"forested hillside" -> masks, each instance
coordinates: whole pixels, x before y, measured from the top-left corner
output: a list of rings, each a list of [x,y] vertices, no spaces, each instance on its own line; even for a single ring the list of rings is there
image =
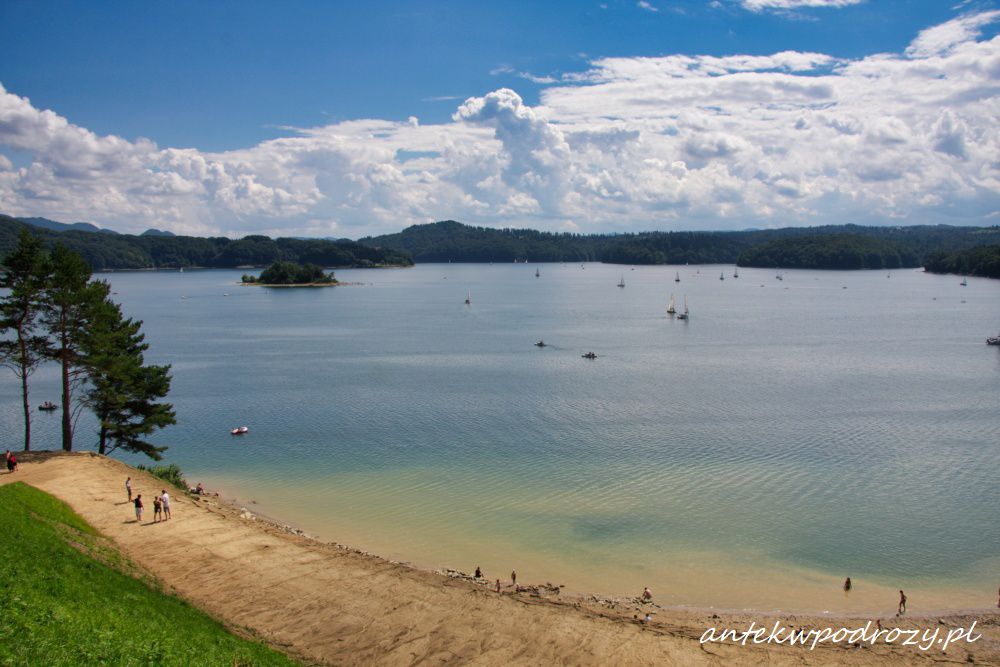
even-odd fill
[[[286,238],[272,239],[265,236],[249,236],[236,240],[220,237],[200,237],[114,234],[74,230],[57,231],[31,226],[31,231],[50,248],[59,242],[82,255],[94,270],[169,268],[191,267],[232,268],[244,266],[265,266],[277,261],[288,261],[314,264],[325,267],[365,267],[411,265],[412,261],[406,253],[388,249],[380,250],[348,240],[335,241]],[[0,256],[16,247],[18,232],[26,223],[9,216],[0,215]]]

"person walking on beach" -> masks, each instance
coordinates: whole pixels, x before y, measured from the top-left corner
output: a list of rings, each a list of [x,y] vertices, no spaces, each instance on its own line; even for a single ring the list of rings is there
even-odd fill
[[[906,611],[906,606],[907,598],[902,589],[899,592],[900,596],[898,608],[898,615],[903,615]]]
[[[138,494],[135,498],[133,502],[135,508],[136,520],[137,523],[141,522],[142,518],[143,510],[143,504],[141,500],[141,494]]]
[[[164,488],[161,492],[162,494],[160,498],[162,505],[163,517],[165,521],[171,518],[170,499],[167,492]]]
[[[851,588],[852,590],[852,585],[851,578],[847,577],[843,585],[843,588],[845,592],[850,592]]]
[[[125,486],[128,496],[128,501],[131,502],[132,500],[132,485],[130,475],[125,482]]]
[[[158,497],[154,497],[153,505],[154,507],[154,523],[159,521],[162,517],[162,500]]]

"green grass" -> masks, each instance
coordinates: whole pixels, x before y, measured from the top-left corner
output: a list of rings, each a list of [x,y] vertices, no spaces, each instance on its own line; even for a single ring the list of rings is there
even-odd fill
[[[134,569],[106,540],[62,502],[21,482],[0,487],[0,665],[152,665],[217,665],[236,666],[297,664],[285,656],[259,643],[232,635],[218,622],[178,598],[158,591],[156,581],[130,576]]]

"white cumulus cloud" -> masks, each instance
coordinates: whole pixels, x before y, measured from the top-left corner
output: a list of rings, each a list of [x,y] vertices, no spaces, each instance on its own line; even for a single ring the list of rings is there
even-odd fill
[[[126,232],[154,227],[192,234],[366,235],[394,231],[408,224],[451,218],[477,224],[582,231],[725,228],[843,223],[916,223],[995,224],[1000,208],[1000,137],[995,128],[1000,99],[1000,37],[982,39],[983,27],[1000,19],[1000,11],[968,14],[921,32],[904,51],[847,60],[824,54],[788,51],[767,55],[620,57],[591,60],[585,72],[562,76],[542,90],[538,105],[530,105],[514,90],[503,88],[464,100],[448,122],[427,124],[412,116],[404,121],[361,119],[292,130],[294,134],[237,150],[214,152],[158,146],[150,141],[98,135],[0,86],[0,212],[90,221]]]

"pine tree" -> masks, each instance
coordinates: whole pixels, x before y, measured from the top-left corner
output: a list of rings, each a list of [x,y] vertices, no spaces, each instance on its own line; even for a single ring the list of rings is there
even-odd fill
[[[145,454],[156,461],[165,447],[157,447],[143,439],[155,430],[176,423],[172,404],[156,401],[168,395],[171,381],[169,366],[145,365],[144,353],[149,347],[141,330],[141,322],[123,316],[120,306],[107,297],[107,284],[99,281],[96,285],[104,285],[104,298],[89,302],[87,320],[89,324],[80,343],[81,363],[87,369],[88,387],[83,400],[94,411],[99,423],[99,453],[106,454],[118,449]]]
[[[0,289],[10,290],[0,302],[0,332],[12,331],[16,338],[0,341],[0,359],[21,381],[24,424],[24,450],[29,452],[31,445],[31,413],[29,399],[28,379],[44,359],[48,351],[47,337],[37,334],[38,316],[44,309],[45,290],[52,269],[41,242],[26,229],[21,229],[18,246],[3,259],[3,271],[0,275]]]
[[[93,310],[92,305],[107,296],[107,283],[90,283],[91,270],[80,255],[58,243],[52,253],[52,277],[46,292],[47,308],[43,318],[44,325],[54,342],[50,356],[60,364],[62,395],[62,448],[66,451],[72,450],[73,441],[74,417],[77,410],[73,403],[74,394],[80,383],[86,379],[86,371],[81,362],[80,343],[83,339],[88,325],[87,316]]]

